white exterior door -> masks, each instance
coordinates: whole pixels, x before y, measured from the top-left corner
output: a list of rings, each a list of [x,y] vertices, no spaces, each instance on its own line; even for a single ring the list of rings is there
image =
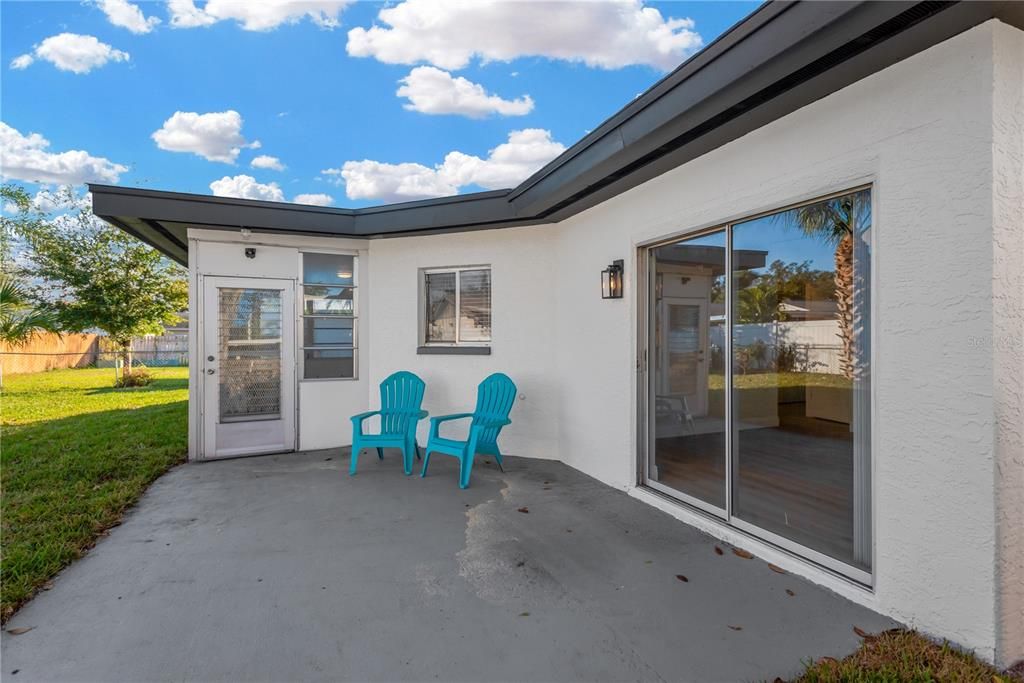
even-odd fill
[[[203,457],[210,458],[288,451],[295,449],[295,338],[294,283],[290,280],[254,278],[207,277],[203,278],[203,311],[202,352],[200,363],[203,386]]]
[[[667,297],[662,300],[661,325],[662,338],[660,345],[662,355],[658,394],[669,397],[684,398],[690,415],[697,416],[706,414],[707,378],[707,356],[705,347],[707,336],[706,301],[699,299]]]

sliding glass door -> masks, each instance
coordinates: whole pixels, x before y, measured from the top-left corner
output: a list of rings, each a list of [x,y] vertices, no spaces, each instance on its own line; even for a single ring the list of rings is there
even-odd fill
[[[860,580],[870,581],[870,189],[865,189],[737,222],[692,238],[682,239],[649,249],[649,324],[647,390],[649,430],[646,483],[720,516],[733,525]]]
[[[650,462],[647,470],[649,483],[656,487],[683,494],[688,502],[718,514],[724,514],[726,503],[725,355],[726,232],[719,231],[651,249],[652,286],[650,299],[653,307],[650,363],[651,415],[653,433]]]

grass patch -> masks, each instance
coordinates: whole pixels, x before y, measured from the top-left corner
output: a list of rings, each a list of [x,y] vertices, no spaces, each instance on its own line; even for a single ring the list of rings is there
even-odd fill
[[[744,374],[736,373],[733,376],[735,387],[743,389],[772,388],[798,388],[806,386],[844,388],[848,389],[852,385],[851,380],[841,375],[824,373],[786,372],[764,372]],[[708,377],[709,389],[724,389],[724,376],[720,374],[713,374]]]
[[[997,670],[968,653],[959,650],[946,643],[938,644],[913,631],[894,629],[880,634],[865,636],[859,650],[841,660],[824,658],[808,665],[805,671],[794,683],[925,683],[941,682],[974,683],[1016,683],[1019,679]]]
[[[154,479],[187,456],[187,368],[152,368],[153,382],[145,387],[115,389],[113,369],[72,369],[5,377],[2,395],[2,443],[0,450],[0,484],[2,491],[2,542],[0,546],[0,619],[5,623],[15,610],[66,565],[83,554],[105,530],[114,525]]]

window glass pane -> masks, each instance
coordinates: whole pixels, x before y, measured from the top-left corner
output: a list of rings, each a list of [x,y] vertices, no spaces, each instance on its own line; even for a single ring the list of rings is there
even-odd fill
[[[355,257],[348,255],[309,253],[303,253],[303,282],[311,284],[344,285],[354,285],[354,267]]]
[[[455,305],[456,297],[456,272],[446,272],[442,273],[425,273],[425,339],[426,343],[437,342],[455,343],[456,339],[455,333],[456,317]]]
[[[459,275],[460,293],[459,332],[459,342],[480,342],[491,341],[491,303],[490,270],[481,269],[461,271]]]
[[[354,349],[306,349],[303,351],[304,357],[304,379],[354,378]]]
[[[649,357],[653,396],[654,441],[648,471],[650,479],[722,510],[726,508],[725,383],[724,329],[726,286],[726,238],[724,230],[680,241],[654,249],[654,290],[652,298],[653,346],[655,351]]]
[[[848,564],[870,571],[869,464],[869,352],[870,192],[862,191],[742,223],[733,227],[733,359],[733,515],[738,518]]]
[[[304,317],[303,322],[303,346],[352,346],[354,342],[354,319],[338,317]]]
[[[303,289],[303,313],[307,315],[329,315],[354,316],[353,287],[331,287],[319,285],[305,285]]]

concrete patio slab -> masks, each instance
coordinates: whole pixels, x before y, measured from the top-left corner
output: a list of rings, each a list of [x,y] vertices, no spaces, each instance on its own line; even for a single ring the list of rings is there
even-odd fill
[[[348,451],[334,450],[183,465],[158,480],[122,524],[13,618],[7,628],[33,627],[21,636],[2,635],[3,678],[14,681],[264,681],[309,680],[571,681],[581,680],[744,681],[796,674],[805,658],[846,655],[859,644],[853,626],[870,631],[893,627],[892,621],[794,576],[774,572],[763,562],[715,552],[716,541],[652,508],[556,462],[509,458],[503,473],[480,460],[470,490],[458,490],[455,459],[436,456],[427,479],[403,476],[399,456],[361,457],[358,477],[347,476]]]

